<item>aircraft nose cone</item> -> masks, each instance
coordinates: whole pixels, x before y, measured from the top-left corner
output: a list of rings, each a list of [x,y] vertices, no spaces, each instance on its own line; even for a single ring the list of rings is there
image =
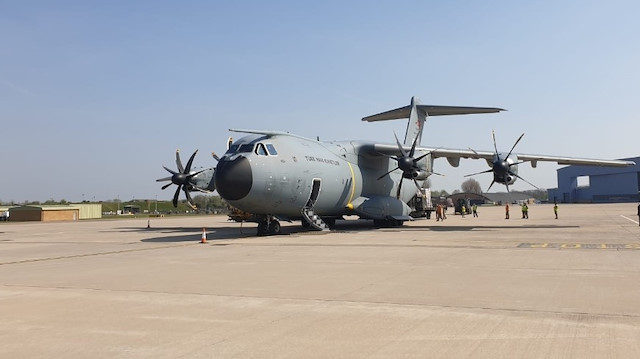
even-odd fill
[[[248,159],[242,156],[239,156],[231,161],[227,160],[219,162],[219,163],[215,171],[215,180],[216,188],[220,196],[226,200],[238,200],[244,198],[250,191],[252,187],[252,173],[250,163]]]

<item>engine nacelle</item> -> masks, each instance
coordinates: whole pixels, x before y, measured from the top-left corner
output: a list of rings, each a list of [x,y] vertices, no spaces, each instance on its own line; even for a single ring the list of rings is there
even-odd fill
[[[495,182],[500,183],[507,185],[510,185],[514,183],[518,177],[518,159],[517,155],[513,154],[510,155],[502,153],[498,153],[494,158],[492,164],[493,173]]]
[[[215,186],[215,177],[214,179],[215,168],[209,168],[205,169],[195,169],[193,172],[203,171],[190,179],[191,188],[186,188],[190,191],[212,192],[216,189]]]
[[[426,171],[422,171],[413,171],[411,174],[411,178],[418,180],[425,180],[429,177],[430,173]]]

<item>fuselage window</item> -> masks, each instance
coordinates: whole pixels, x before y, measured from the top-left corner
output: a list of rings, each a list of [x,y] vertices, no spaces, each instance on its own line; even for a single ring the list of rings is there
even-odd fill
[[[255,152],[257,155],[266,156],[267,156],[267,153],[264,144],[260,143],[256,146]]]
[[[266,144],[267,149],[269,154],[273,156],[277,155],[277,152],[275,148],[272,144]]]
[[[240,144],[239,151],[237,152],[243,153],[252,152],[254,147],[254,144],[242,144],[241,146]]]

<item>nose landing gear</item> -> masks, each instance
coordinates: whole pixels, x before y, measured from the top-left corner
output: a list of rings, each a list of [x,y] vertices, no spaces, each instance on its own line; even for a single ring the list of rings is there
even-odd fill
[[[257,233],[258,236],[277,235],[281,234],[281,225],[279,221],[271,216],[267,216],[258,222]]]

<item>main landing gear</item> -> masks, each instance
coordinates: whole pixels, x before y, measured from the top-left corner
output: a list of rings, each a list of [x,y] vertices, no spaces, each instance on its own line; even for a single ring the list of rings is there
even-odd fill
[[[267,217],[262,219],[258,222],[257,233],[258,236],[277,235],[281,234],[281,226],[280,222],[271,216],[267,216]]]

